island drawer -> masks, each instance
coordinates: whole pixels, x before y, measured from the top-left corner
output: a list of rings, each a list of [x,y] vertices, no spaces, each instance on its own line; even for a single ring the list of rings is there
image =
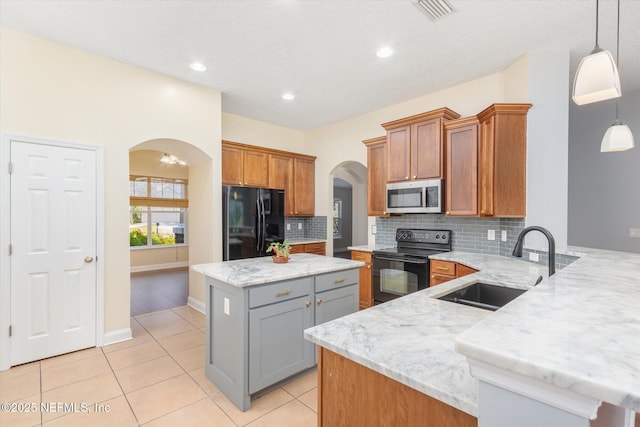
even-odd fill
[[[334,289],[358,283],[359,277],[359,268],[346,270],[320,275],[316,276],[315,283],[315,292],[320,292],[332,289]]]
[[[311,282],[312,278],[301,278],[299,279],[289,280],[252,288],[249,289],[249,308],[253,308],[265,305],[284,301],[303,296],[309,295],[311,291]]]

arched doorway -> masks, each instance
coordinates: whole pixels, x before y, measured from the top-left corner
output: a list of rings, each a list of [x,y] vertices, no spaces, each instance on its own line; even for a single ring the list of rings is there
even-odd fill
[[[329,174],[329,200],[331,204],[329,211],[333,213],[332,217],[328,218],[327,243],[327,254],[344,257],[349,256],[348,246],[366,245],[368,240],[367,193],[367,174],[366,167],[359,162],[347,161],[336,166]]]
[[[173,139],[156,139],[147,141],[130,148],[129,155],[130,194],[129,225],[131,272],[131,316],[186,305],[189,297],[190,230],[201,229],[203,224],[198,224],[203,215],[191,215],[190,207],[197,205],[201,193],[190,188],[199,188],[207,184],[200,182],[202,174],[192,174],[192,168],[210,164],[210,158],[198,148],[186,142]]]

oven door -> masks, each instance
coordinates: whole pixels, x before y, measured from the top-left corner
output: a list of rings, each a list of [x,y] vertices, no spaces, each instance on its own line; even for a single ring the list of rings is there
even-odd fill
[[[374,254],[373,259],[373,284],[374,300],[376,304],[388,301],[428,287],[428,280],[429,260],[422,258],[415,258],[404,256],[396,256],[381,254]]]

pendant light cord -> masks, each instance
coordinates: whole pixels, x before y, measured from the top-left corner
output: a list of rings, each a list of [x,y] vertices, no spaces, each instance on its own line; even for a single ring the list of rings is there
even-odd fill
[[[596,0],[596,32],[595,47],[597,48],[599,47],[598,40],[598,36],[599,30],[598,32],[599,22],[599,0]]]
[[[616,52],[616,66],[618,70],[618,74],[620,74],[619,55],[619,51],[620,29],[620,0],[618,0],[617,3],[617,29]],[[618,109],[618,100],[616,97],[616,122],[620,121],[619,120]]]

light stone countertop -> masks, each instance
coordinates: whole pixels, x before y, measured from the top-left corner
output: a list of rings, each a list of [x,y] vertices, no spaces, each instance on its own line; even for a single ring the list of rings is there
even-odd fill
[[[433,298],[478,281],[514,287],[531,287],[540,274],[545,274],[546,267],[511,258],[456,252],[436,255],[440,258],[457,261],[481,271],[332,321],[306,330],[305,337],[311,341],[382,374],[472,415],[477,417],[477,381],[470,375],[466,357],[456,352],[454,348],[455,337],[483,319],[491,316],[493,312],[440,300]]]
[[[461,354],[493,366],[587,396],[635,411],[640,411],[640,255],[583,248],[571,248],[580,258],[493,315],[485,318],[456,338],[456,348]]]
[[[389,245],[380,244],[377,244],[373,245],[366,245],[348,246],[347,249],[349,250],[353,250],[367,252],[371,252],[383,249],[387,249],[391,246]]]
[[[361,267],[365,265],[363,262],[311,254],[291,254],[289,263],[275,264],[269,256],[263,257],[194,265],[190,267],[195,271],[237,287],[246,287],[302,277]]]

